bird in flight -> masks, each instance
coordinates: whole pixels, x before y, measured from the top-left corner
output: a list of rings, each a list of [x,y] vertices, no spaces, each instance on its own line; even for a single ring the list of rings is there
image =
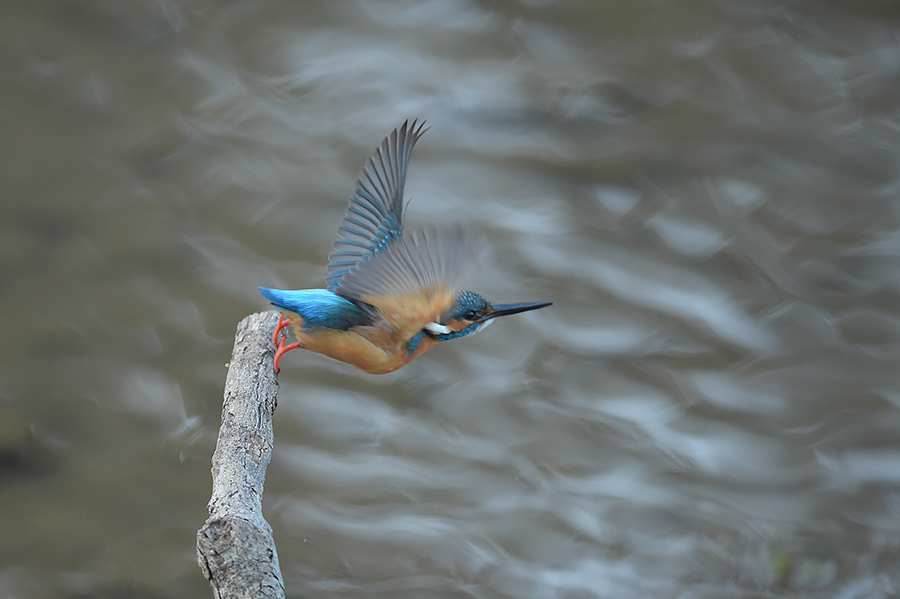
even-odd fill
[[[477,293],[461,289],[462,279],[478,265],[477,246],[458,225],[435,227],[404,235],[404,190],[407,166],[414,146],[426,129],[414,120],[394,130],[368,160],[357,181],[356,192],[346,212],[327,267],[326,289],[283,290],[258,287],[261,294],[283,311],[273,334],[275,371],[279,371],[279,360],[286,351],[301,347],[347,363],[370,373],[381,374],[397,370],[440,342],[466,337],[483,329],[497,317],[548,307],[552,302],[493,304]],[[290,326],[297,342],[286,344],[284,328]]]

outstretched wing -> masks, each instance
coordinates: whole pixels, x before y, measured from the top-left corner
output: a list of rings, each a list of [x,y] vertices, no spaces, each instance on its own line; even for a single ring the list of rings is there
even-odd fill
[[[403,226],[403,195],[407,165],[413,148],[418,138],[425,132],[424,121],[417,126],[417,121],[405,122],[400,128],[393,131],[369,159],[358,179],[356,192],[346,212],[339,230],[339,238],[335,241],[327,269],[327,288],[332,291],[336,290],[344,276],[370,253],[378,252],[393,240],[401,237]]]
[[[373,306],[404,342],[419,331],[428,323],[436,321],[453,303],[455,294],[468,274],[477,267],[480,244],[468,238],[458,225],[450,228],[430,229],[405,237],[396,239],[347,272],[335,289],[336,294]]]

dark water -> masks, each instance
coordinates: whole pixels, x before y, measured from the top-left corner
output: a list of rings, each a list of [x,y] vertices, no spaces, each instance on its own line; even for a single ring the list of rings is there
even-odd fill
[[[370,376],[318,355],[293,351],[283,362],[274,454],[264,499],[291,597],[657,598],[790,597],[885,598],[900,596],[900,303],[900,11],[888,2],[496,2],[46,1],[0,7],[0,282],[0,597],[207,597],[210,592],[194,561],[194,535],[204,520],[225,373],[235,325],[246,314],[266,307],[255,286],[322,287],[327,255],[360,166],[382,137],[408,117],[427,118],[432,128],[417,146],[408,179],[409,227],[454,220],[485,236],[493,249],[475,289],[498,301],[553,300],[555,307],[501,321],[480,336],[439,347],[393,375]]]

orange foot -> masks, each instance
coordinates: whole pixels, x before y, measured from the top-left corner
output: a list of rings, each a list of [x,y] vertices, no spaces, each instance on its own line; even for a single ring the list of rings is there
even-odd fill
[[[299,348],[300,344],[297,342],[285,345],[286,333],[281,334],[284,328],[290,326],[290,321],[284,319],[283,314],[280,314],[278,322],[274,330],[272,339],[276,349],[274,357],[274,369],[276,373],[280,372],[279,363],[280,357],[285,353],[293,349]]]

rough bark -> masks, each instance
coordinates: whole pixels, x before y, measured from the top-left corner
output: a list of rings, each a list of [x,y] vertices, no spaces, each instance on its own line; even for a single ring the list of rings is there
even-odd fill
[[[198,532],[197,541],[198,562],[217,599],[246,598],[284,598],[284,587],[271,528],[263,516],[261,503],[266,472],[273,448],[272,418],[277,402],[278,383],[273,367],[273,349],[271,337],[278,315],[274,312],[251,314],[239,323],[225,385],[222,421],[212,462],[213,487],[208,507],[210,517]]]

